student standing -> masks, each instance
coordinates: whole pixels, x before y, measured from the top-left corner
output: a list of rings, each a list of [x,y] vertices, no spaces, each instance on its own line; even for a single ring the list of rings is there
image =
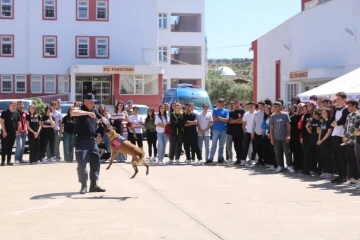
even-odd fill
[[[319,138],[317,144],[319,147],[319,157],[322,168],[322,174],[319,176],[322,178],[328,179],[332,178],[333,168],[333,163],[331,153],[331,134],[333,130],[330,119],[331,119],[331,110],[328,108],[323,108],[322,113],[322,119],[320,124],[320,128],[318,129],[319,133]]]
[[[55,154],[55,149],[54,145],[55,141],[55,130],[56,124],[55,122],[56,120],[54,116],[52,116],[50,107],[46,107],[45,110],[45,114],[41,119],[41,127],[42,129],[40,138],[41,140],[41,151],[40,156],[42,159],[42,163],[47,163],[47,161],[45,157],[47,146],[49,146],[49,151],[50,151],[49,155],[51,164],[52,163],[56,161],[54,160]]]
[[[302,170],[303,166],[303,161],[304,161],[302,145],[301,146],[300,137],[301,132],[298,126],[298,125],[300,121],[303,116],[303,104],[299,104],[298,106],[294,105],[289,107],[295,111],[292,115],[290,115],[291,134],[290,145],[290,151],[293,158],[294,165],[294,169],[297,170]]]
[[[169,160],[169,164],[170,166],[173,162],[175,156],[176,163],[179,165],[180,163],[179,158],[180,158],[182,146],[184,129],[184,114],[182,110],[182,107],[180,103],[176,103],[176,105],[175,109],[170,116],[170,122],[172,130],[170,138],[170,147]]]
[[[252,134],[251,138],[255,141],[255,146],[253,146],[253,150],[258,154],[258,161],[256,165],[265,165],[264,158],[264,154],[263,149],[264,145],[263,140],[263,132],[262,127],[261,127],[263,122],[264,116],[265,103],[263,101],[259,101],[258,104],[259,111],[255,112],[254,114],[252,128]]]
[[[319,126],[320,128],[321,110],[317,109],[316,108],[313,112],[311,121],[309,121],[306,125],[306,130],[308,131],[309,137],[307,146],[304,157],[303,173],[309,175],[315,175],[319,173],[320,166],[319,165],[319,150],[317,144],[319,136],[318,131]]]
[[[207,104],[203,104],[202,106],[203,110],[200,114],[197,115],[198,125],[198,144],[200,153],[202,153],[203,145],[204,142],[205,144],[205,155],[203,159],[207,161],[209,157],[210,147],[209,149],[210,141],[210,135],[211,135],[210,131],[213,121],[212,117],[210,113],[208,113],[209,106]],[[199,160],[199,164],[203,163]]]
[[[28,112],[24,111],[24,104],[21,100],[17,102],[17,110],[20,116],[19,134],[16,138],[16,144],[15,159],[15,163],[24,163],[23,156],[25,148],[26,138],[28,130],[27,131],[27,126],[26,121],[27,113]]]
[[[193,104],[191,103],[186,103],[185,106],[186,111],[184,115],[184,146],[186,157],[186,163],[191,165],[191,161],[195,161],[195,155],[196,155],[199,162],[202,161],[201,155],[198,144],[198,140],[197,125],[198,123],[197,116],[193,111]]]
[[[155,121],[155,116],[154,109],[150,108],[149,108],[147,113],[147,117],[146,117],[144,126],[145,126],[146,131],[146,135],[148,146],[148,153],[149,155],[148,160],[151,161],[156,162],[157,150],[157,135]],[[152,158],[152,154],[154,151],[154,155]]]
[[[289,115],[281,110],[282,103],[276,101],[273,106],[275,113],[271,115],[269,124],[270,126],[270,136],[271,142],[275,149],[276,160],[278,166],[275,172],[279,173],[283,170],[284,166],[284,156],[285,154],[288,170],[293,173],[294,171],[295,173],[292,163],[289,144],[290,140],[290,120]]]
[[[30,105],[28,110],[28,114],[26,118],[27,123],[28,135],[29,145],[30,157],[29,155],[30,164],[35,164],[40,158],[40,141],[41,125],[40,127],[41,117],[38,110],[38,108],[34,105]]]
[[[168,134],[165,133],[165,128],[168,123],[169,123],[170,119],[170,118],[167,113],[166,109],[164,105],[160,105],[159,107],[159,111],[155,118],[155,122],[157,135],[158,143],[158,164],[162,165],[163,164],[163,160],[165,156],[166,145],[168,140]]]
[[[74,141],[73,137],[74,133],[74,127],[75,121],[74,123],[75,118],[72,116],[72,112],[74,109],[74,107],[70,107],[68,110],[67,115],[63,118],[61,126],[61,131],[63,135],[63,142],[64,158],[65,162],[72,162],[74,158]]]
[[[133,115],[129,117],[130,126],[129,130],[130,132],[128,137],[130,142],[135,145],[137,144],[138,147],[143,148],[143,131],[142,127],[144,123],[144,121],[142,117],[138,115],[139,109],[137,106],[133,107]]]
[[[16,110],[17,106],[17,102],[12,100],[9,104],[9,108],[1,113],[0,121],[1,129],[2,145],[1,158],[2,156],[1,162],[1,166],[5,166],[5,157],[7,161],[7,165],[13,165],[13,163],[11,163],[11,159],[12,151],[15,141],[17,135],[18,136],[19,135],[20,117],[19,113]]]
[[[62,138],[62,134],[60,130],[60,128],[62,121],[62,117],[61,113],[57,110],[57,105],[56,101],[52,101],[50,107],[51,105],[51,113],[55,120],[54,119],[55,124],[54,131],[54,148],[56,161],[58,161],[59,162],[61,158],[60,155],[60,139]],[[47,151],[47,157],[50,158],[51,158],[51,150],[48,148],[51,146],[48,146]]]
[[[245,132],[244,133],[243,123],[243,119],[245,112],[241,107],[239,100],[235,99],[233,101],[234,106],[234,110],[230,113],[229,120],[229,124],[231,124],[232,134],[232,139],[234,143],[234,146],[236,154],[236,159],[235,165],[245,166],[246,162],[246,156],[247,154],[244,149],[243,144]]]
[[[250,146],[251,143],[252,145],[252,152],[250,156],[250,162],[253,161],[255,161],[256,153],[255,148],[256,150],[254,138],[253,140],[252,138],[253,130],[253,119],[255,111],[254,106],[254,102],[251,101],[246,104],[248,110],[244,115],[242,120],[243,124],[242,122],[243,131],[245,132],[244,141],[244,150],[247,156]],[[246,160],[246,159],[247,158],[243,159]]]
[[[128,115],[126,109],[125,111],[125,106],[123,102],[119,101],[116,106],[114,112],[111,117],[111,123],[115,128],[116,132],[122,136],[127,139],[128,137],[128,130],[127,126],[128,120]],[[116,157],[115,159],[119,162],[123,162],[127,159],[126,155],[118,152]]]
[[[271,144],[270,135],[270,128],[269,124],[270,122],[270,118],[272,114],[272,108],[269,104],[265,106],[263,122],[261,128],[262,126],[263,134],[262,132],[264,146],[263,147],[264,155],[264,159],[265,165],[268,169],[273,171],[277,168],[277,164],[275,158],[274,146]]]

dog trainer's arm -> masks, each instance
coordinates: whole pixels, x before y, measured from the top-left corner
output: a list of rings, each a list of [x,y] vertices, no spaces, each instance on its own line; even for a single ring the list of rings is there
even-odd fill
[[[73,110],[72,113],[72,115],[76,117],[83,116],[89,116],[93,114],[93,112],[91,112],[80,110]]]

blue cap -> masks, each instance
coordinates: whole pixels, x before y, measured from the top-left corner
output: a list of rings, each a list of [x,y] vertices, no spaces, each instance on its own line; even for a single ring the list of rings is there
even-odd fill
[[[93,102],[97,102],[96,98],[95,100],[95,95],[91,93],[88,93],[84,95],[84,101],[86,99],[92,101]]]
[[[132,104],[134,102],[132,100],[128,100],[127,103],[128,104]]]

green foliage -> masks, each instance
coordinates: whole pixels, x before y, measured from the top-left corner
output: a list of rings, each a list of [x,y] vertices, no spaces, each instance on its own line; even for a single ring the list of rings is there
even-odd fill
[[[40,115],[44,115],[45,114],[45,110],[46,104],[41,100],[43,99],[37,98],[32,100],[32,104],[36,105],[39,110],[40,114]]]
[[[217,78],[221,78],[219,74],[214,73],[214,69],[219,68],[217,67],[225,66],[230,68],[236,72],[238,78],[242,78],[251,81],[253,77],[252,68],[253,59],[245,58],[235,58],[229,59],[223,58],[225,59],[208,59],[208,65],[209,69],[208,78],[213,79]]]
[[[236,83],[231,80],[225,79],[208,79],[206,82],[205,87],[213,104],[215,104],[216,100],[220,98],[224,98],[226,102],[229,102],[230,100],[237,99],[241,101],[241,102],[245,102],[251,100],[252,100],[252,85],[251,83],[245,84]]]

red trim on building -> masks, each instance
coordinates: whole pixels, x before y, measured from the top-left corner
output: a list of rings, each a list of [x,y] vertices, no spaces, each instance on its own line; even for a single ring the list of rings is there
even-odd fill
[[[42,0],[42,20],[56,21],[57,19],[58,13],[57,9],[58,11],[58,7],[57,0],[53,0],[55,1],[55,6],[54,13],[55,17],[51,18],[49,17],[45,17],[45,1],[47,0]]]
[[[256,40],[252,42],[253,58],[253,101],[256,102],[257,102],[257,95],[258,81],[258,77],[257,73],[258,69],[258,41]]]
[[[43,49],[43,58],[57,58],[58,56],[58,40],[57,36],[53,35],[43,35],[42,47]],[[46,56],[45,53],[45,38],[55,38],[55,56]]]
[[[109,0],[76,0],[76,21],[91,21],[108,22],[109,20]],[[89,18],[85,19],[78,18],[79,10],[78,5],[79,1],[87,1],[88,3],[88,17]],[[106,4],[106,19],[97,19],[97,2],[105,2]]]
[[[11,17],[3,17],[1,13],[0,14],[0,19],[2,19],[6,20],[6,19],[10,20],[14,19],[14,9],[15,3],[14,5],[15,0],[11,0],[12,5],[11,9],[12,13],[11,12]],[[0,9],[2,9],[2,1],[0,1]]]
[[[80,58],[97,59],[109,59],[110,57],[110,37],[108,36],[76,36],[75,39],[75,47],[76,51],[75,54],[75,58],[82,59]],[[107,56],[105,57],[98,57],[96,56],[97,44],[96,40],[100,38],[107,39]],[[87,38],[88,40],[88,56],[78,56],[78,39],[80,38]]]
[[[13,34],[0,34],[0,57],[5,57],[12,58],[14,57],[15,47],[15,39]],[[12,40],[12,54],[10,55],[2,55],[2,37],[10,37]]]
[[[301,10],[304,11],[305,9],[305,3],[312,1],[313,0],[301,0]]]
[[[275,92],[276,100],[280,98],[281,92],[280,93],[281,89],[281,61],[279,60],[277,60],[275,66]]]

